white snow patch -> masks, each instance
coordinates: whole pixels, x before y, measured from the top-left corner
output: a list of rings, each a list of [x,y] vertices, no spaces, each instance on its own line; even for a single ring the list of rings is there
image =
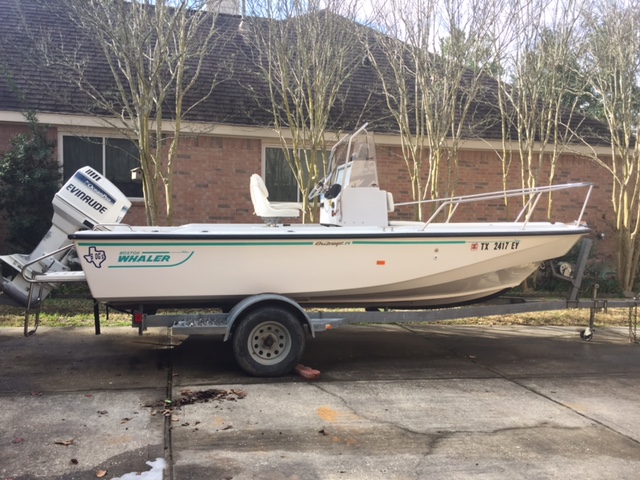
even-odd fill
[[[150,466],[152,470],[140,473],[136,472],[132,473],[128,473],[120,477],[114,478],[111,480],[162,480],[165,467],[166,464],[163,458],[158,458],[154,461],[147,461],[146,464]]]

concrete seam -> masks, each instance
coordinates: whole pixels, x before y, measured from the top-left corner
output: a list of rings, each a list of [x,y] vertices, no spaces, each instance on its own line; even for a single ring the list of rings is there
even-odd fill
[[[174,480],[174,469],[172,443],[172,415],[165,415],[164,426],[164,444],[167,480]],[[173,351],[172,332],[170,327],[167,327],[167,335],[169,342],[169,347],[166,354],[167,368],[167,381],[165,398],[171,402],[169,405],[172,405],[173,399]]]

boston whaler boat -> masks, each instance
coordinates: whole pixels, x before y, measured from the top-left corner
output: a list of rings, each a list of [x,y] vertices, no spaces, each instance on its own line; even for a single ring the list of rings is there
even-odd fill
[[[278,375],[292,370],[303,351],[295,346],[305,338],[301,325],[308,324],[312,334],[314,330],[303,307],[430,308],[478,302],[518,285],[544,261],[565,255],[580,238],[591,231],[581,222],[592,186],[582,183],[464,196],[435,201],[433,215],[425,222],[388,220],[395,207],[391,194],[379,188],[374,137],[362,127],[333,146],[326,177],[312,192],[310,198],[318,198],[320,213],[319,224],[284,223],[282,219],[299,216],[301,205],[270,203],[261,177],[253,175],[249,188],[256,213],[264,219],[264,224],[192,224],[175,227],[130,226],[119,223],[130,204],[108,180],[87,167],[78,171],[55,197],[54,228],[69,235],[54,246],[54,253],[50,242],[29,256],[10,255],[1,259],[23,273],[12,281],[4,278],[1,286],[5,297],[21,305],[33,302],[32,283],[45,284],[46,289],[67,277],[86,280],[95,300],[120,309],[143,315],[163,307],[192,306],[221,307],[230,313],[223,320],[223,334],[234,339],[235,356],[246,371],[258,375]],[[588,191],[573,223],[531,221],[534,210],[542,194],[583,187]],[[513,221],[475,222],[455,222],[454,215],[459,207],[480,202],[504,203],[504,197],[529,200]],[[68,272],[67,257],[74,246],[83,272]]]
[[[278,293],[306,306],[385,307],[431,307],[479,300],[518,285],[537,268],[540,262],[563,255],[589,230],[579,222],[570,224],[528,221],[524,211],[516,222],[483,223],[388,222],[388,212],[392,207],[390,196],[378,187],[375,149],[371,135],[362,129],[334,147],[327,178],[311,194],[320,196],[320,224],[286,224],[278,223],[256,224],[193,224],[168,228],[122,226],[80,231],[71,235],[92,293],[97,300],[118,306],[192,304],[227,305],[252,295],[268,292]],[[273,210],[276,216],[299,214],[289,203],[288,211]],[[469,198],[440,204],[439,213]],[[537,189],[536,197],[550,189]],[[482,194],[473,199],[492,197]]]

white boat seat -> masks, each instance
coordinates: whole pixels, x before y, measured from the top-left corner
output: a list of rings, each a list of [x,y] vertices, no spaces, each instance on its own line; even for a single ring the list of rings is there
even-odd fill
[[[299,217],[302,209],[302,203],[296,202],[270,202],[268,199],[269,194],[262,178],[256,174],[252,174],[250,180],[250,192],[255,214],[264,219],[268,223],[274,223],[280,218],[286,218]]]
[[[395,206],[392,193],[390,192],[386,192],[387,200],[387,212],[390,213],[394,212],[395,208]]]

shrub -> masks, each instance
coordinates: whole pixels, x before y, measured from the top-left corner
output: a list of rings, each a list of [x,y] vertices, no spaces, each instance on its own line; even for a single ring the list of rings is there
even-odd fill
[[[13,252],[30,253],[50,228],[53,210],[51,203],[53,197],[60,187],[61,177],[60,168],[54,158],[54,150],[55,144],[47,139],[47,127],[39,125],[35,113],[26,113],[26,117],[29,122],[29,133],[16,135],[11,141],[12,149],[5,153],[0,161],[0,208],[4,209],[8,230],[6,240],[7,246]]]

